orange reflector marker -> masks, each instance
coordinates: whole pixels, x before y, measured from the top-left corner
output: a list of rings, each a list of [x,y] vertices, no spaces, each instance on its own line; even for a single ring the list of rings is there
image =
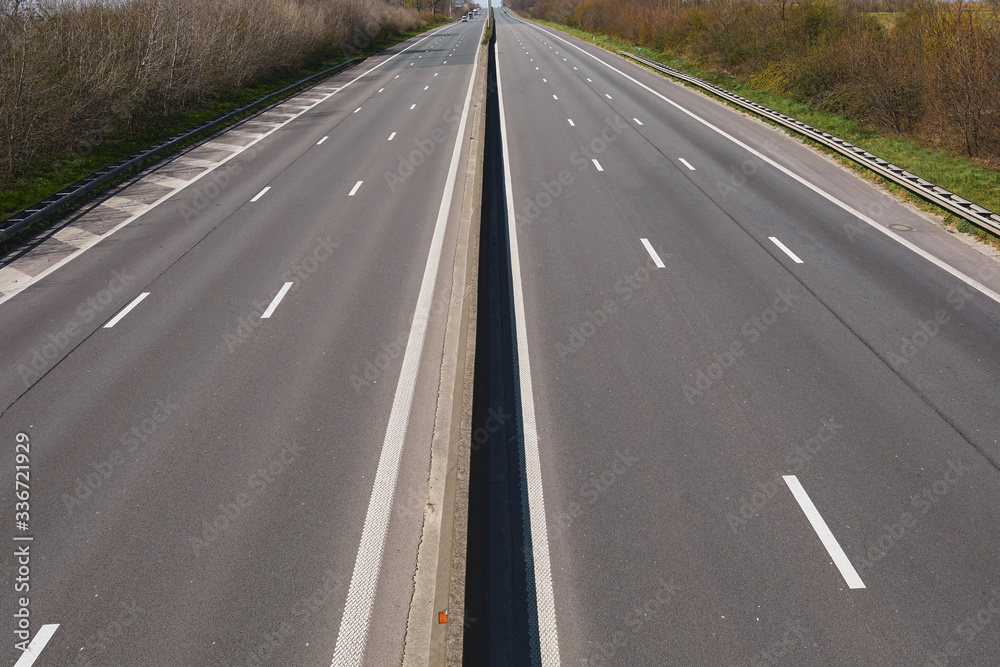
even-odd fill
[[[438,616],[438,620],[440,624],[446,623],[447,621],[447,612],[439,612]]]

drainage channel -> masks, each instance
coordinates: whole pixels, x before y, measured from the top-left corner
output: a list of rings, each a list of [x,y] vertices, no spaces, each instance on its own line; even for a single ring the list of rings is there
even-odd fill
[[[518,392],[517,353],[514,331],[510,254],[497,87],[494,32],[489,45],[489,59],[480,246],[479,293],[472,425],[473,438],[471,455],[463,665],[490,665],[494,667],[540,664],[540,656],[533,587],[526,575],[533,566],[531,545],[526,538],[527,504],[521,451],[523,444]]]

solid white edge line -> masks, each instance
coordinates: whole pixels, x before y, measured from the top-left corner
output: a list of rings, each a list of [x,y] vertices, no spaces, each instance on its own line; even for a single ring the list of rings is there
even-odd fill
[[[453,152],[426,263],[378,464],[355,563],[332,659],[331,667],[359,667],[363,661],[391,512],[392,505],[425,336],[427,330],[448,219],[457,179],[460,159],[470,108],[480,53],[477,49]]]
[[[360,180],[354,185],[348,196],[354,196],[364,181]]]
[[[31,667],[58,628],[60,624],[44,624],[38,631],[18,660],[13,667]]]
[[[328,138],[328,136],[323,136],[317,143],[317,145],[319,145],[325,142]]]
[[[134,299],[120,311],[110,320],[102,328],[112,328],[134,308],[150,294],[149,292],[143,292]]]
[[[409,46],[383,60],[351,80],[327,94],[323,98],[289,118],[244,146],[241,150],[232,153],[219,161],[213,166],[197,174],[181,186],[172,190],[148,205],[142,210],[127,218],[105,233],[87,242],[76,250],[33,277],[30,281],[22,285],[17,292],[9,293],[0,296],[0,304],[5,303],[15,296],[75,259],[94,246],[177,194],[199,180],[218,169],[312,109],[408,50],[416,46],[429,37],[438,32],[445,30],[447,25],[432,30]]]
[[[865,588],[865,585],[817,509],[795,475],[783,475],[784,480],[815,531],[845,580],[851,589],[858,589]]]
[[[780,240],[772,236],[768,238],[796,263],[804,263],[799,257],[783,244]]]
[[[657,268],[663,268],[666,266],[664,264],[648,239],[644,238],[639,239],[645,247]]]
[[[286,282],[272,300],[268,307],[261,316],[261,319],[269,319],[279,304],[293,284],[292,282]]]
[[[602,166],[596,158],[595,157],[592,161],[596,168],[598,172],[603,172],[604,170]]]
[[[249,201],[251,202],[255,202],[259,200],[265,193],[271,189],[271,186],[266,186]]]
[[[685,165],[689,170],[694,171],[696,170],[695,167],[690,164],[687,160],[683,158],[679,158],[679,161]]]
[[[1000,294],[946,263],[880,224],[873,219],[803,178],[782,165],[682,106],[610,64],[567,40],[540,27],[540,30],[578,50],[661,99],[700,123],[777,169],[791,178],[905,247],[929,262],[972,287],[1000,304]],[[522,18],[515,19],[524,22]]]
[[[546,519],[530,365],[517,235],[517,229],[505,115],[498,54],[496,61],[496,72],[501,134],[502,154],[504,165],[512,285],[522,414],[524,445],[523,451],[528,500],[528,523],[530,527],[535,584],[537,620],[542,667],[559,667],[560,659]]]

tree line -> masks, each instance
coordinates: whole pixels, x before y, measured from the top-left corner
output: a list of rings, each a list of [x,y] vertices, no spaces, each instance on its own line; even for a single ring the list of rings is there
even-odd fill
[[[127,137],[151,122],[170,117],[176,110],[210,103],[228,92],[320,63],[333,56],[357,52],[383,36],[414,28],[424,23],[417,10],[378,0],[0,0],[0,187],[6,185],[20,170],[96,142]]]
[[[1000,0],[988,3],[926,0],[591,0],[539,0],[535,5],[520,7],[538,17],[592,32],[628,40],[733,75],[753,86],[846,116],[876,130],[907,136],[1000,167]],[[513,5],[531,0],[512,0]]]

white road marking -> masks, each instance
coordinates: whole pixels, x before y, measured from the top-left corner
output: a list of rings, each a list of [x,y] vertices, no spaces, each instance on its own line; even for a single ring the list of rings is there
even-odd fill
[[[789,256],[794,262],[800,264],[804,262],[797,256],[778,239],[772,236],[768,238]]]
[[[395,78],[399,78],[400,75],[398,74],[393,77]]]
[[[352,113],[358,113],[361,109],[361,107],[359,107]]]
[[[525,564],[534,575],[534,588],[542,667],[559,667],[560,659],[544,498],[530,365],[518,244],[514,194],[512,184],[507,131],[499,62],[497,57],[496,73],[501,129],[502,149],[508,214],[511,218],[508,228],[511,259],[511,273],[522,415],[523,461],[528,500],[524,518],[525,542],[532,545],[531,554],[525,553]]]
[[[536,68],[535,66],[536,71],[540,69],[536,66]]]
[[[599,161],[595,158],[596,159],[592,159],[592,161],[596,168],[598,172],[603,172],[604,170]]]
[[[589,82],[593,82],[592,81],[590,78],[587,78],[588,83]]]
[[[83,247],[55,262],[43,271],[32,277],[30,281],[18,286],[17,291],[4,293],[0,298],[1,305],[29,287],[38,282],[75,259],[101,241],[106,239],[133,222],[146,212],[170,199],[188,186],[203,178],[219,167],[256,145],[260,141],[287,125],[301,115],[307,112],[308,108],[287,119],[273,124],[257,122],[269,128],[266,133],[242,147],[240,151],[233,153],[218,161],[212,161],[195,158],[177,158],[178,162],[205,169],[188,180],[184,186],[175,189],[137,211],[100,236],[94,242]],[[383,60],[343,85],[335,88],[324,97],[323,101],[353,84],[434,34],[446,28],[442,27],[432,31],[409,46]]]
[[[633,120],[637,125],[642,126],[643,124],[641,121],[636,118],[633,118]]]
[[[261,316],[261,319],[269,319],[273,313],[293,284],[293,282],[285,282],[282,287],[273,299],[267,308]]]
[[[18,660],[13,667],[31,667],[55,632],[60,624],[44,624],[38,631]]]
[[[542,80],[547,83],[547,79],[543,78]]]
[[[379,93],[380,93],[384,91],[384,88],[385,87],[381,88],[376,92]]]
[[[434,75],[435,77],[438,76],[438,73],[434,73],[433,77]]]
[[[640,239],[650,256],[653,260],[657,268],[664,268],[665,266],[661,259],[653,247],[649,240],[645,238]]]
[[[416,104],[412,104],[410,108],[408,109],[413,110],[415,108]]]
[[[573,120],[568,118],[567,120],[570,125],[571,126],[575,127],[575,124]]]
[[[445,60],[444,59],[443,64],[446,64],[447,62],[447,60]]]
[[[689,170],[693,171],[697,170],[690,163],[683,158],[679,158],[679,161],[685,165]]]
[[[332,660],[332,667],[359,667],[363,663],[369,628],[389,524],[392,514],[393,500],[422,351],[436,289],[436,278],[442,257],[444,238],[457,179],[463,141],[456,140],[428,254],[381,452],[350,585]],[[480,53],[477,48],[457,135],[465,136]]]
[[[802,185],[898,243],[954,277],[962,281],[996,302],[1000,303],[1000,294],[943,261],[887,228],[861,212],[770,158],[674,101],[582,48],[552,33],[545,31],[549,35],[564,42],[661,99],[761,160],[767,163]]]
[[[323,136],[317,143],[317,145],[319,145],[325,142],[328,138],[328,136]]]
[[[426,86],[425,86],[423,90],[426,90],[424,91],[428,90],[429,86],[430,85]]]
[[[836,565],[850,588],[855,589],[865,588],[865,585],[808,495],[795,475],[783,475],[784,480]]]
[[[552,96],[554,100],[558,100],[558,99],[557,95],[553,94],[553,96]]]
[[[255,202],[259,200],[265,193],[271,189],[271,187],[270,186],[266,186],[249,201],[251,202]]]
[[[350,192],[348,196],[354,196],[364,181],[360,180],[355,184],[355,185]]]
[[[144,292],[139,295],[110,320],[105,324],[103,328],[112,328],[134,308],[150,294],[149,292]]]
[[[573,68],[574,70],[578,70],[578,69],[575,65]]]
[[[393,131],[389,136],[387,140],[390,141],[392,141],[395,136],[396,136],[397,132]]]
[[[612,96],[608,95],[610,94],[605,93],[605,95],[608,99],[612,99]]]

